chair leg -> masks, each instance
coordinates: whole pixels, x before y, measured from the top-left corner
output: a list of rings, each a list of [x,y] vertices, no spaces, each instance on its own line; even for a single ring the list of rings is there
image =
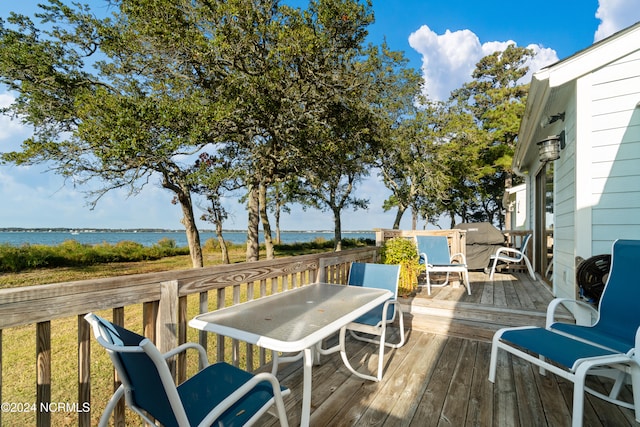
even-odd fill
[[[536,280],[536,277],[532,266],[529,260],[526,256],[523,256],[523,258],[527,267],[529,274],[532,279],[532,280]]]
[[[634,404],[635,420],[640,423],[640,366],[636,364],[632,364],[630,367],[630,372]]]
[[[383,323],[382,328],[380,339],[379,348],[379,358],[378,362],[377,375],[376,374],[377,381],[381,381],[382,379],[384,360],[386,333],[386,323]]]
[[[572,422],[572,427],[582,427],[583,421],[584,399],[586,374],[589,368],[588,367],[580,366],[576,371],[573,377],[574,386],[573,391],[573,399]]]
[[[394,348],[398,348],[403,346],[405,342],[404,320],[403,312],[402,311],[399,307],[399,303],[397,309],[398,309],[397,314],[399,317],[400,338],[400,342],[394,346]]]
[[[346,352],[346,328],[342,327],[340,331],[339,336],[339,342],[338,346],[340,351],[340,355],[345,366],[351,373],[361,378],[377,382],[380,380],[380,373],[376,376],[369,375],[358,372],[351,364],[348,359]],[[379,347],[384,348],[384,344]]]
[[[466,286],[468,295],[471,295],[471,286],[469,278],[468,271],[465,271],[463,274],[465,278]]]
[[[124,396],[124,386],[121,384],[111,397],[108,402],[99,421],[99,427],[104,427],[108,426],[110,417],[116,405],[122,396]]]
[[[489,280],[493,280],[496,268],[497,262],[498,261],[497,257],[494,257],[489,277]]]
[[[490,383],[495,383],[496,372],[497,368],[497,363],[498,353],[500,349],[499,343],[502,333],[501,331],[497,331],[494,335],[492,340],[492,344],[490,360],[489,379]]]

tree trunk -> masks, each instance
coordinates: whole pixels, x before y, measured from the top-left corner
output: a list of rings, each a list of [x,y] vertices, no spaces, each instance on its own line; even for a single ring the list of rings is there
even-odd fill
[[[274,259],[274,250],[272,237],[270,223],[268,216],[267,207],[267,186],[262,182],[259,186],[259,209],[260,217],[263,227],[264,241],[265,239],[266,257],[268,259]]]
[[[399,229],[400,227],[401,220],[406,210],[406,207],[402,206],[398,206],[398,207],[392,229]]]
[[[274,216],[275,218],[276,234],[275,241],[276,244],[282,244],[281,237],[280,220],[281,206],[279,201],[276,201],[275,208]]]
[[[247,262],[259,260],[259,199],[258,190],[254,184],[251,184],[249,189],[248,198],[248,219],[247,242],[247,247],[246,260]]]
[[[192,267],[197,268],[203,267],[203,256],[199,233],[195,221],[190,193],[187,191],[183,191],[178,194],[178,199],[181,205],[183,216],[181,221],[185,228],[188,245],[192,262]]]
[[[341,251],[342,249],[341,227],[341,223],[340,210],[334,209],[334,251]]]
[[[216,233],[217,237],[220,247],[221,251],[222,261],[225,264],[230,264],[230,260],[228,250],[226,246],[226,242],[222,233],[223,229],[221,221],[217,221],[215,225],[216,227]]]
[[[417,229],[418,217],[418,213],[416,209],[414,208],[412,208],[412,230],[416,230]]]

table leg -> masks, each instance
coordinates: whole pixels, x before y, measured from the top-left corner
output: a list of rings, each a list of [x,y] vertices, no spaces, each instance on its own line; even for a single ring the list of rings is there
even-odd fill
[[[301,416],[301,427],[308,427],[310,422],[311,397],[312,379],[312,368],[314,360],[313,353],[314,353],[311,348],[304,349],[303,386],[303,394]]]

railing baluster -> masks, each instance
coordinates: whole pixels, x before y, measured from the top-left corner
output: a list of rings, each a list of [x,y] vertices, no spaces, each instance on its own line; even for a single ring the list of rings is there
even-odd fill
[[[253,354],[254,349],[252,344],[246,342],[246,370],[251,371],[255,369],[254,365]],[[252,281],[247,284],[247,291],[246,289],[247,297],[247,301],[254,300],[254,282]]]
[[[89,324],[85,320],[83,315],[79,315],[77,319],[78,329],[78,421],[79,427],[87,426],[91,426],[91,413],[90,409],[91,397],[91,365],[90,348],[91,330]]]
[[[237,367],[241,366],[240,365],[240,345],[238,339],[232,339],[232,364]],[[240,297],[241,289],[241,285],[237,284],[232,287],[233,296],[232,297],[232,305],[236,305],[241,302]]]
[[[0,329],[0,402],[1,402],[5,401],[2,398],[3,394],[2,393],[2,382],[3,384],[2,376],[3,368],[2,359],[3,361],[2,352],[3,347],[2,336],[2,329]],[[2,423],[2,412],[0,409],[0,425],[4,425]]]
[[[50,415],[50,411],[44,410],[51,401],[51,340],[50,321],[36,323],[36,368],[37,372],[36,421],[37,426],[41,427],[50,426],[51,422]]]
[[[159,306],[159,301],[154,301],[152,302],[148,302],[143,304],[143,312],[142,316],[143,328],[143,335],[150,339],[152,342],[157,343],[157,333],[156,335],[157,327],[157,322]]]
[[[259,347],[259,362],[260,366],[264,366],[266,363],[266,351],[263,347]],[[267,284],[266,279],[262,279],[261,281],[260,279],[260,296],[261,298],[267,295]]]
[[[200,314],[205,313],[209,311],[208,306],[208,292],[199,292],[199,306],[198,313]],[[209,334],[205,331],[199,330],[198,333],[198,343],[206,349],[208,348],[208,340],[207,338]],[[202,364],[200,364],[199,369],[203,368]]]
[[[216,346],[217,348],[216,361],[225,361],[225,338],[221,335],[217,335]],[[221,288],[217,290],[217,296],[216,309],[222,309],[225,305],[225,288]]]
[[[183,296],[178,299],[178,346],[187,342],[187,296]],[[187,379],[187,355],[185,351],[177,355],[177,383],[179,384],[183,382]]]
[[[120,400],[115,407],[113,413],[113,418],[114,426],[121,427],[125,427],[125,403],[124,399],[120,399]],[[118,308],[113,308],[112,312],[113,320],[112,318],[113,323],[124,327],[124,307],[116,307]],[[117,390],[121,383],[114,368],[113,381],[113,393]]]

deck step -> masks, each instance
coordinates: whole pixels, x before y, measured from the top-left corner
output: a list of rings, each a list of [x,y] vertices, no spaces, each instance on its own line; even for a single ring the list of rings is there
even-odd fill
[[[545,327],[545,313],[538,310],[528,309],[491,306],[463,302],[417,298],[413,299],[401,298],[400,302],[405,315],[405,323],[416,329],[421,331],[484,341],[490,341],[495,331],[503,327],[531,325]],[[555,317],[559,320],[573,322],[573,318],[568,312]]]

